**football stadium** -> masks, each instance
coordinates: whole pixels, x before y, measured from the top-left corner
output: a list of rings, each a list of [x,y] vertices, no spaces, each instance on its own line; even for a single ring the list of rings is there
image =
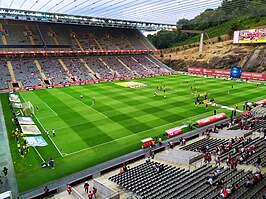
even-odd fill
[[[266,195],[266,22],[266,2],[254,0],[246,1],[204,1],[187,1],[97,0],[86,1],[82,0],[0,1],[0,140],[0,199],[18,198],[23,199],[60,198],[69,199],[101,198],[144,199],[170,198],[177,199],[224,198],[265,199]]]

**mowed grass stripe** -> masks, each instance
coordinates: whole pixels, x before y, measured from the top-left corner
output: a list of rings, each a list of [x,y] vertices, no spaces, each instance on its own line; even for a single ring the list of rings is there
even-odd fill
[[[50,93],[50,90],[44,90],[40,96],[43,96],[43,99],[52,99],[51,103],[56,104],[61,106],[54,107],[60,118],[68,125],[63,129],[55,130],[57,131],[57,135],[54,139],[55,142],[62,151],[63,152],[67,153],[94,145],[93,141],[97,143],[104,142],[112,140],[112,139],[99,129],[85,117],[79,113],[75,111],[76,106],[79,111],[81,103],[78,108],[77,104],[71,103],[67,105],[66,104],[71,101],[68,95],[60,95],[60,99],[58,99],[56,94],[58,91],[60,94],[60,89],[55,89],[56,93],[53,92],[53,94]],[[74,146],[70,148],[72,140],[77,140],[79,144]],[[103,140],[95,139],[95,133],[97,136],[101,136]],[[49,125],[49,122],[43,124],[44,126]],[[84,108],[88,109],[85,105]],[[86,126],[88,128],[83,128]],[[46,103],[50,103],[46,101]]]
[[[54,141],[58,147],[63,153],[67,151],[65,148],[70,148],[67,146],[70,146],[75,142],[79,143],[78,147],[85,148],[83,147],[88,147],[87,143],[82,140],[78,134],[70,128],[67,122],[70,120],[66,120],[66,118],[61,116],[61,114],[60,110],[68,110],[71,115],[72,113],[70,108],[63,105],[65,104],[61,102],[61,101],[54,97],[49,96],[49,91],[48,93],[47,90],[46,90],[31,92],[33,96],[37,93],[39,97],[39,103],[43,101],[42,100],[46,99],[46,103],[51,104],[55,110],[56,110],[58,115],[56,118],[40,119],[39,119],[42,124],[45,128],[47,130],[51,133],[51,130],[54,129],[56,130],[56,137],[52,137]],[[41,115],[47,110],[45,109],[39,109],[39,111],[35,113],[37,117],[38,117],[40,113]],[[63,130],[59,129],[57,128],[63,128]],[[65,115],[65,112],[62,114]],[[45,131],[43,134],[44,134],[45,137]],[[23,95],[24,97],[24,92]]]

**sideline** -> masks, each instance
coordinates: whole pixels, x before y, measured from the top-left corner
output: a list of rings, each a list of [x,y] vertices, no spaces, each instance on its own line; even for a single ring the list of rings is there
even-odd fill
[[[34,145],[33,147],[34,149],[41,159],[44,164],[45,161],[43,157],[42,157]]]

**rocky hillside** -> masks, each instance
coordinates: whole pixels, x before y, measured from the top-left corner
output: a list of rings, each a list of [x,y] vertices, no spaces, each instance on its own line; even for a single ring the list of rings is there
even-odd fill
[[[244,71],[266,73],[266,44],[255,44],[243,45],[233,44],[231,40],[227,41],[204,45],[204,50],[201,54],[198,47],[189,48],[187,47],[175,48],[162,50],[160,53],[156,54],[156,57],[169,66],[177,70],[186,71],[188,67],[202,67],[220,69],[227,69],[235,65],[242,66],[243,70]]]

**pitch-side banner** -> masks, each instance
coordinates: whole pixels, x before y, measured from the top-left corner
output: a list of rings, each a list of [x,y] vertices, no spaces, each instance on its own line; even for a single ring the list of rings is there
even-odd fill
[[[23,133],[26,135],[27,134],[36,135],[41,134],[41,133],[37,126],[35,125],[20,125],[21,128]]]
[[[18,121],[20,125],[27,124],[35,124],[31,117],[17,117]]]
[[[222,76],[229,77],[230,75],[230,70],[219,70],[215,69],[197,68],[189,67],[188,70],[189,73],[191,73],[205,75],[209,75]],[[247,72],[242,72],[241,78],[248,79],[252,79],[266,81],[266,74],[261,73]]]
[[[31,146],[46,146],[48,145],[46,141],[44,140],[42,136],[32,136],[30,137],[26,137],[27,143]]]

